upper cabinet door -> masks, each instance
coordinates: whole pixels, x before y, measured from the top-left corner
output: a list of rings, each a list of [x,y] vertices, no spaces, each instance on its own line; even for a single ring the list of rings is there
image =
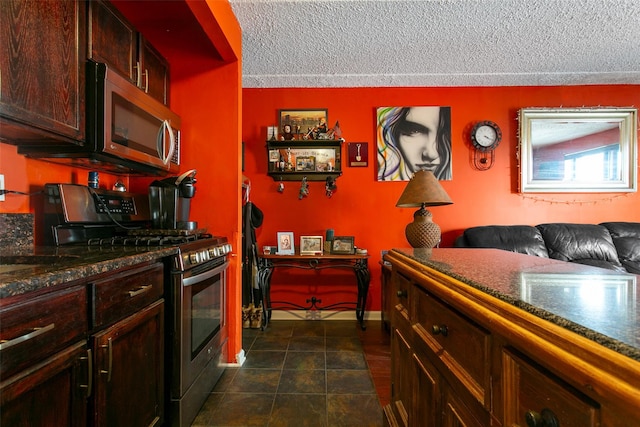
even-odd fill
[[[71,0],[49,1],[1,0],[0,5],[0,139],[4,142],[19,144],[54,140],[82,144],[85,138],[85,82],[84,75],[86,55],[86,12],[86,2]]]
[[[129,79],[132,83],[136,83],[135,69],[137,57],[137,34],[135,28],[116,10],[111,5],[101,1],[89,1],[89,45],[88,50],[89,58],[97,62],[107,63],[108,68]]]
[[[89,57],[98,62],[105,62],[109,68],[126,78],[139,88],[164,104],[169,105],[168,95],[169,81],[169,67],[165,58],[152,46],[148,42],[124,16],[109,3],[101,1],[90,1],[89,6],[89,45],[88,49]]]

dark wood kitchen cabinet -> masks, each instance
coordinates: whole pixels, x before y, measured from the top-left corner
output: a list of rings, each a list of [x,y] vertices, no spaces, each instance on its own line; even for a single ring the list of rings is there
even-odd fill
[[[169,66],[166,60],[136,29],[113,5],[104,1],[90,1],[89,6],[89,44],[88,48],[89,58],[107,64],[108,68],[120,74],[142,90],[164,104],[169,106]]]
[[[0,306],[0,426],[25,426],[81,427],[86,425],[88,396],[91,392],[90,378],[91,354],[87,347],[87,300],[86,287],[81,285]]]
[[[41,426],[66,427],[101,426],[161,426],[164,419],[164,263],[151,262],[85,279],[62,288],[44,291],[42,295],[27,294],[0,300],[0,425],[24,427]]]
[[[163,425],[164,419],[164,308],[163,291],[164,265],[159,262],[112,274],[107,278],[90,282],[89,286],[92,303],[92,333],[89,344],[95,355],[94,384],[94,396],[91,407],[92,425],[105,427],[126,425],[139,426]]]
[[[0,140],[14,144],[42,144],[48,141],[65,142],[81,145],[85,139],[85,82],[86,38],[86,2],[73,0],[45,1],[17,0],[1,0],[0,5]]]
[[[92,347],[95,352],[96,373],[94,406],[93,411],[93,426],[146,426],[161,425],[163,421],[163,338],[164,302],[161,300],[133,315],[98,333],[92,337]]]

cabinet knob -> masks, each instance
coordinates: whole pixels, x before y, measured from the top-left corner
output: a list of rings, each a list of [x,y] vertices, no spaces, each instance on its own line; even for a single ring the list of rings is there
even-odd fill
[[[435,335],[441,335],[446,337],[448,334],[448,327],[445,325],[433,325],[432,328],[432,333]]]
[[[525,415],[526,422],[528,427],[559,427],[559,422],[556,416],[550,409],[545,408],[539,413],[532,410],[527,411]]]
[[[398,290],[397,293],[397,297],[401,298],[405,298],[409,295],[408,294],[407,290]]]

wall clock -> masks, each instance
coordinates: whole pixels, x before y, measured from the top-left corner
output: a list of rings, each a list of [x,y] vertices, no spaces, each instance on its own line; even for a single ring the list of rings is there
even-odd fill
[[[475,124],[472,129],[470,135],[471,140],[474,150],[474,166],[480,170],[488,170],[493,164],[495,156],[494,151],[501,141],[502,135],[501,131],[498,125],[491,121],[482,121]]]

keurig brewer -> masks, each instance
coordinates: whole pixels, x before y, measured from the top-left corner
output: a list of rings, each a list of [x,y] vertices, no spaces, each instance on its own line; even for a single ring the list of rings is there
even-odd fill
[[[158,229],[178,229],[191,230],[197,228],[197,222],[189,221],[190,209],[190,202],[195,194],[195,180],[196,169],[188,171],[177,177],[171,177],[152,182],[149,188],[149,198],[150,214],[153,228]]]

